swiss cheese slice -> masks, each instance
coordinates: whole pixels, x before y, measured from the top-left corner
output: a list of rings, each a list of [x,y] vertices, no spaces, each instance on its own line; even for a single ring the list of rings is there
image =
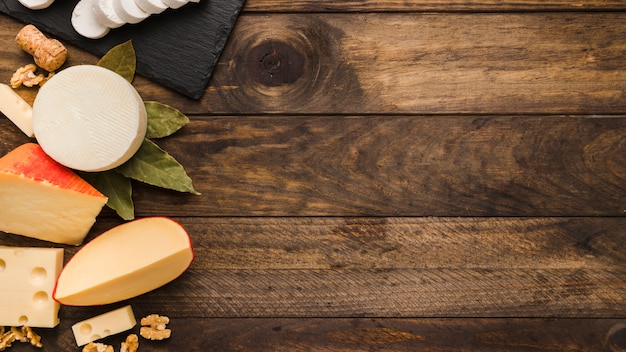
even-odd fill
[[[0,230],[6,232],[30,237],[51,242],[76,245],[81,243],[95,222],[97,216],[107,201],[106,197],[72,171],[52,159],[36,143],[25,143],[0,158]]]
[[[136,320],[131,306],[129,305],[108,312],[73,324],[72,329],[77,345],[82,346],[90,342],[97,340],[132,329],[136,324]]]
[[[33,105],[33,130],[37,140],[46,153],[58,162],[72,169],[91,172],[108,170],[117,167],[132,157],[143,142],[147,127],[147,113],[142,99],[132,85],[120,75],[108,69],[94,65],[78,65],[64,69],[53,76],[39,91]]]
[[[63,248],[40,248],[0,246],[0,306],[0,326],[23,326],[47,328],[55,327],[59,322],[58,314],[60,305],[51,298],[56,279],[60,272],[63,265]]]
[[[68,262],[59,275],[53,295],[55,300],[64,305],[83,306],[103,305],[129,299],[153,290],[177,278],[191,265],[194,257],[190,237],[182,226],[173,220],[165,217],[149,217],[128,222],[117,226],[103,233],[81,247]]]

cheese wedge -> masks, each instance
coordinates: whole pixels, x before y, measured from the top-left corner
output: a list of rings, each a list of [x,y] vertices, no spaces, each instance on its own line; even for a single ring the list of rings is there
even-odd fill
[[[72,169],[90,172],[109,170],[118,166],[130,159],[140,147],[144,139],[147,127],[147,115],[143,101],[133,86],[121,76],[111,70],[95,65],[78,65],[64,69],[53,76],[38,92],[33,105],[33,130],[37,140],[45,152],[58,162]]]
[[[81,244],[107,201],[106,197],[72,171],[53,160],[36,143],[26,143],[13,150],[0,159],[0,230],[11,233],[57,243],[76,245]]]
[[[194,257],[190,237],[182,226],[171,219],[163,217],[149,217],[125,223],[103,233],[84,245],[69,261],[59,275],[53,295],[54,299],[63,305],[83,306],[103,305],[129,299],[153,290],[177,278],[191,265]]]
[[[9,86],[5,84],[0,84],[0,111],[20,129],[25,134],[29,137],[34,137],[32,122],[32,107]]]

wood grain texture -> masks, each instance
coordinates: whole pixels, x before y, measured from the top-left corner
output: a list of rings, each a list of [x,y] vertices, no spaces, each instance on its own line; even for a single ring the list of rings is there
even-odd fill
[[[625,112],[624,85],[626,74],[620,69],[626,46],[626,22],[623,13],[493,13],[465,14],[375,13],[366,14],[273,14],[271,22],[261,15],[245,15],[240,18],[222,55],[206,93],[199,102],[183,98],[144,79],[135,84],[145,100],[157,100],[180,108],[190,114],[288,113],[317,114],[388,114],[503,113],[612,114]],[[0,76],[8,80],[19,62],[26,62],[26,55],[13,46],[2,49]],[[20,25],[3,18],[11,26],[2,26],[2,38],[11,42]],[[95,63],[97,59],[77,51],[77,60]]]
[[[247,318],[233,319],[203,319],[186,318],[172,320],[169,325],[173,330],[171,340],[153,341],[140,340],[140,351],[169,352],[183,345],[188,352],[265,351],[269,352],[296,351],[333,351],[352,352],[378,350],[383,351],[449,351],[453,352],[474,351],[480,352],[501,351],[525,352],[532,351],[586,351],[590,352],[621,351],[626,345],[623,338],[626,326],[623,320],[613,319],[588,319],[584,320],[562,319],[374,319],[356,318],[292,319],[288,318],[272,319]],[[42,330],[44,350],[57,351],[67,351],[67,346],[74,344],[69,322],[65,321],[60,324],[58,335],[52,330]],[[112,344],[117,350],[126,334],[105,338],[105,343]],[[33,351],[33,347],[16,343],[9,351],[18,352]],[[137,327],[129,332],[139,332]]]
[[[138,216],[163,213],[175,216],[552,216],[623,216],[625,211],[626,185],[626,145],[622,136],[626,130],[626,118],[618,116],[603,117],[531,116],[370,116],[360,117],[338,116],[242,116],[238,117],[197,117],[177,135],[156,141],[186,167],[200,196],[163,191],[137,184],[135,195]],[[2,154],[26,140],[8,121],[2,121]]]
[[[242,117],[198,117],[175,136],[156,141],[185,166],[201,196],[164,191],[137,184],[135,198],[138,215],[160,214],[207,216],[475,216],[621,216],[625,213],[626,183],[626,145],[622,136],[626,130],[626,117],[510,116],[444,116],[352,117],[336,116],[303,118],[298,116]],[[1,153],[5,152],[27,140],[9,121],[3,120]]]
[[[247,0],[243,11],[252,12],[269,12],[273,13],[290,12],[400,12],[423,11],[451,12],[462,11],[472,12],[495,11],[585,11],[595,10],[606,11],[617,11],[626,9],[626,5],[623,1],[615,0],[610,1],[596,0],[574,1],[562,0],[549,0],[545,1],[537,0],[510,1],[490,0],[467,0],[463,1],[453,0],[434,0],[412,1],[386,0],[380,1],[358,0],[347,1],[319,0],[299,0],[295,1],[285,0]]]
[[[242,16],[218,66],[204,101],[207,110],[217,113],[345,113],[349,114],[404,113],[418,114],[471,113],[619,113],[624,111],[624,71],[620,69],[626,45],[626,23],[622,13],[553,14],[375,14],[273,15],[271,22],[264,16]],[[278,85],[275,78],[292,75],[288,81]]]
[[[71,324],[128,303],[139,317],[153,313],[170,315],[173,338],[161,343],[144,342],[141,351],[621,351],[626,350],[626,253],[625,229],[626,193],[626,120],[624,55],[626,48],[625,2],[619,1],[394,1],[316,1],[248,0],[203,99],[195,102],[138,76],[134,83],[144,99],[165,102],[191,115],[192,122],[172,137],[156,141],[185,166],[202,196],[163,191],[136,183],[135,202],[138,216],[171,215],[189,230],[198,256],[190,270],[172,283],[138,298],[102,307],[62,307],[60,327],[43,331],[45,351],[75,350]],[[0,81],[7,82],[14,69],[31,60],[16,47],[0,45]],[[28,140],[10,122],[0,118],[0,155]],[[88,240],[123,221],[106,209],[90,233]],[[10,43],[22,24],[0,15],[0,42]],[[0,245],[46,246],[50,243],[0,233]],[[96,63],[97,57],[71,46],[69,64]],[[32,102],[36,91],[21,88],[18,92]],[[105,340],[118,348],[123,334]],[[65,246],[67,261],[79,247]],[[30,351],[33,347],[17,344],[11,351]]]
[[[157,306],[162,314],[177,318],[198,317],[470,317],[552,317],[623,318],[626,311],[626,286],[624,218],[511,218],[498,220],[479,218],[176,218],[190,232],[197,257],[194,264],[183,276],[167,286],[130,301],[138,315],[146,315]],[[43,245],[38,241],[5,234],[0,239],[0,245]],[[114,219],[99,219],[90,238],[120,222]],[[61,315],[67,319],[79,319],[85,308],[65,308]],[[65,260],[70,258],[77,247],[68,247]],[[108,309],[98,306],[97,311]]]

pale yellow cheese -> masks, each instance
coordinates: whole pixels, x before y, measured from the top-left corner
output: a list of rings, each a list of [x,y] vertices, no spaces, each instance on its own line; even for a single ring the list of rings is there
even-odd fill
[[[73,325],[72,329],[77,345],[82,346],[90,342],[132,329],[137,324],[131,306],[128,305],[121,308],[84,320]]]
[[[0,111],[20,129],[24,133],[29,137],[34,137],[32,121],[32,107],[8,85],[0,83]]]
[[[142,144],[147,128],[147,113],[142,99],[132,85],[120,75],[108,69],[94,65],[78,65],[64,69],[53,76],[39,91],[33,105],[33,129],[37,140],[45,152],[58,162],[72,169],[91,172],[108,170],[120,165],[132,157]]]
[[[53,160],[35,143],[25,143],[0,158],[0,230],[11,233],[53,242],[76,245],[81,243],[95,221],[97,216],[107,201],[106,197],[72,171]]]
[[[0,173],[0,227],[3,231],[27,236],[46,241],[75,245],[80,244],[91,228],[107,199],[64,189],[42,182],[38,182],[21,176],[8,174]]]
[[[60,272],[63,265],[63,248],[55,248],[5,247],[1,246],[0,254],[0,326],[19,326],[26,325],[32,327],[50,328],[56,326],[59,322],[58,314],[60,305],[53,300],[52,294],[56,279]]]
[[[114,303],[140,295],[155,289],[177,278],[190,266],[194,256],[189,236],[182,226],[169,218],[161,217],[150,217],[132,221],[117,226],[98,236],[83,246],[68,262],[59,276],[54,294],[55,299],[65,305],[87,306]]]

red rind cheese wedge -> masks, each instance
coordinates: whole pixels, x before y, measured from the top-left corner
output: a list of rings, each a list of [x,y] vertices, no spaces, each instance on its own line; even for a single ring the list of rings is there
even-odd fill
[[[59,275],[52,297],[58,302],[65,305],[80,306],[102,305],[117,302],[135,297],[160,287],[180,276],[192,263],[194,255],[190,237],[184,228],[174,220],[164,217],[149,217],[125,223],[103,233],[84,245],[69,261]]]
[[[26,143],[13,150],[0,159],[0,230],[7,232],[52,242],[75,245],[81,244],[107,201],[106,197],[71,170],[55,161],[46,154],[38,144]]]

